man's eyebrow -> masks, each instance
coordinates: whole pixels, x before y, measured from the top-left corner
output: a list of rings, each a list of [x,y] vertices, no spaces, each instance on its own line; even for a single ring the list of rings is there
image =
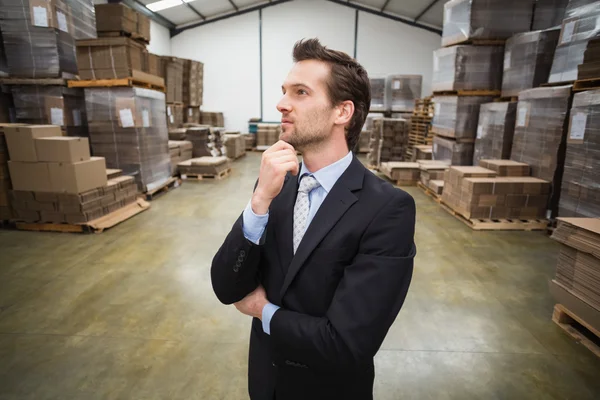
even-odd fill
[[[295,83],[287,85],[292,88],[302,87],[307,89],[312,90],[308,85],[301,83]],[[282,90],[285,90],[286,84],[282,85]]]

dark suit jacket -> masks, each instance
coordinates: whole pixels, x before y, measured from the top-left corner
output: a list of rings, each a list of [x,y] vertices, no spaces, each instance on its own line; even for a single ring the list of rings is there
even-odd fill
[[[372,174],[355,157],[328,194],[308,228],[294,256],[292,241],[293,211],[298,185],[297,177],[287,174],[281,193],[271,202],[268,225],[259,246],[245,239],[242,228],[242,216],[238,219],[213,260],[211,275],[214,290],[221,303],[229,304],[239,301],[261,284],[266,290],[269,301],[281,307],[272,317],[269,336],[264,333],[259,318],[252,321],[249,356],[249,395],[253,400],[292,399],[371,399],[374,379],[373,359],[404,301],[411,281],[415,251],[414,241],[415,205],[411,196]]]

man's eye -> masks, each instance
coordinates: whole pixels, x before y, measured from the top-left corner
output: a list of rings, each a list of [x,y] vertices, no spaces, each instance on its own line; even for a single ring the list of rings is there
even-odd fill
[[[302,89],[299,89],[298,92],[299,95],[303,95],[308,93],[304,90]]]

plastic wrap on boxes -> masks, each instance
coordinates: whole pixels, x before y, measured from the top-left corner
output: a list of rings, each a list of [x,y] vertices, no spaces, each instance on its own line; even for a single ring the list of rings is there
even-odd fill
[[[15,114],[14,109],[14,104],[11,91],[10,86],[0,85],[0,123],[7,123],[16,122]]]
[[[370,110],[375,111],[385,111],[385,95],[386,79],[382,77],[370,77],[371,97],[371,101]]]
[[[69,136],[88,136],[88,123],[85,105],[85,99],[83,89],[52,85],[10,85],[13,98],[16,122],[31,124],[45,124],[58,125]]]
[[[516,33],[529,31],[532,19],[534,0],[453,0],[445,3],[442,39],[442,45],[447,46],[473,39],[505,39]]]
[[[566,126],[571,94],[571,85],[530,89],[520,93],[516,113],[516,119],[511,156],[512,160],[530,164],[532,176],[552,182],[552,196],[549,207],[555,213],[558,204],[565,152]]]
[[[535,7],[533,19],[532,30],[534,31],[548,29],[554,27],[559,27],[562,23],[569,0],[537,0]]]
[[[0,77],[6,77],[9,75],[8,64],[7,66],[6,56],[4,48],[4,42],[3,42],[1,30],[0,31]]]
[[[596,79],[600,78],[600,37],[598,37],[589,40],[586,46],[586,49],[584,53],[583,63],[578,65],[578,70],[577,79],[580,80],[592,79]]]
[[[422,77],[421,75],[391,75],[386,78],[385,109],[393,111],[413,111],[415,104],[415,100],[421,97]]]
[[[70,8],[73,30],[70,32],[74,39],[78,40],[82,39],[97,38],[95,9],[93,0],[65,0],[66,3]]]
[[[433,139],[433,160],[448,162],[451,165],[472,165],[474,143],[458,143],[454,140],[444,138],[436,135]]]
[[[442,48],[434,51],[434,60],[432,90],[437,91],[470,90],[500,90],[502,78],[504,46],[475,46],[461,45],[447,48]]]
[[[61,1],[36,3],[29,0],[0,0],[0,24],[9,73],[12,77],[45,78],[60,77],[64,73],[77,74],[77,65],[75,55],[75,43],[73,37],[73,26],[70,7]],[[37,11],[33,13],[34,6]],[[31,19],[35,14],[35,20]]]
[[[433,100],[434,104],[434,115],[432,123],[434,133],[455,139],[460,142],[474,142],[476,136],[480,105],[486,103],[493,101],[493,96],[435,96]]]
[[[547,82],[553,60],[554,52],[557,44],[560,31],[557,28],[544,31],[537,31],[518,34],[508,39],[505,46],[504,65],[504,70],[502,84],[502,96],[507,97],[518,96],[519,92],[523,90],[538,87],[543,83]]]
[[[562,184],[559,208],[559,217],[577,217],[600,218],[600,90],[594,90],[575,94],[571,111]]]
[[[224,117],[222,112],[214,112],[200,111],[200,124],[207,125],[217,127],[224,127]],[[274,125],[272,124],[264,124],[267,125]]]
[[[477,129],[477,136],[474,149],[473,165],[479,165],[480,159],[509,159],[512,146],[516,114],[517,102],[493,102],[480,105],[480,110]]]
[[[171,104],[167,104],[166,107],[167,121],[167,125],[169,129],[177,128],[181,126],[184,122],[184,111],[185,109],[183,105]]]
[[[569,81],[577,79],[578,65],[583,62],[584,56],[588,41],[596,36],[600,31],[600,0],[592,3],[583,5],[572,9],[570,4],[563,21],[557,47],[555,51],[554,58],[549,78],[549,82],[558,82]]]
[[[88,117],[92,154],[106,158],[107,167],[122,169],[124,174],[134,176],[140,191],[145,192],[157,188],[170,178],[170,159],[168,145],[168,134],[165,109],[165,94],[151,89],[124,87],[113,87],[111,88],[85,88],[85,99]]]

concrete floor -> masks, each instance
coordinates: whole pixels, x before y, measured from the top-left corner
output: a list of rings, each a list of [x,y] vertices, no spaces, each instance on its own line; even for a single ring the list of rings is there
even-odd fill
[[[260,154],[252,153],[235,163],[233,175],[223,181],[190,182],[152,203],[152,209],[115,228],[98,235],[83,235],[0,231],[0,399],[247,399],[246,383],[247,353],[250,320],[231,307],[222,306],[212,293],[209,276],[211,258],[248,200],[257,174]],[[553,275],[557,245],[540,232],[474,232],[443,211],[416,188],[407,189],[417,199],[417,255],[414,279],[406,303],[377,356],[375,399],[600,399],[600,363],[587,349],[576,344],[551,321],[553,302],[548,293],[547,282]]]

